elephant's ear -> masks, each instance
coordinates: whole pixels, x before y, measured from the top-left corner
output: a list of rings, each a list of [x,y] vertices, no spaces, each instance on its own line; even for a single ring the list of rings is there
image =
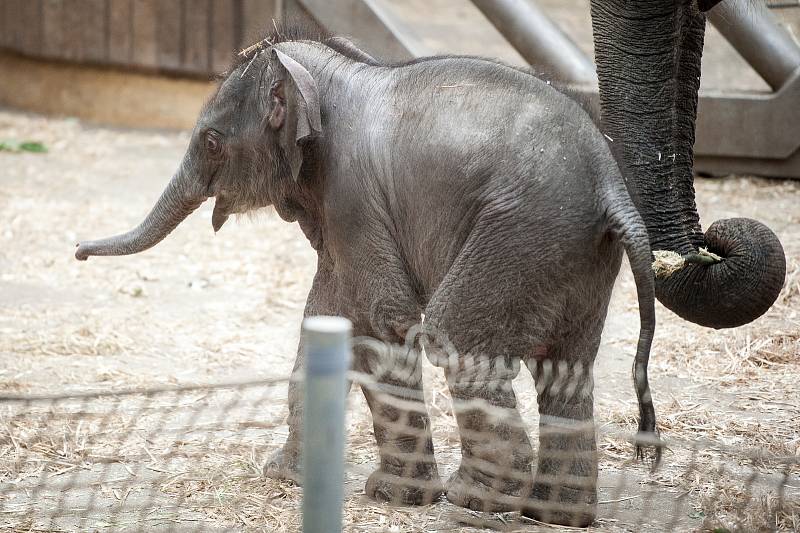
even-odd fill
[[[308,71],[299,63],[281,51],[273,48],[274,69],[277,75],[271,89],[272,104],[269,117],[269,125],[279,133],[279,142],[288,160],[293,178],[297,180],[303,160],[302,144],[322,133],[319,97],[316,82]]]

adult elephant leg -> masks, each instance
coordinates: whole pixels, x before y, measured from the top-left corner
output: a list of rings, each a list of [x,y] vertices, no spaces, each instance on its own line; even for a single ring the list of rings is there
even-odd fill
[[[533,452],[524,424],[517,408],[516,398],[512,385],[512,379],[518,372],[517,363],[506,365],[501,361],[494,360],[505,368],[494,377],[468,372],[448,372],[447,379],[453,402],[454,413],[459,427],[462,456],[460,466],[447,482],[447,499],[456,505],[478,511],[496,512],[519,511],[521,507],[521,497],[530,489]]]
[[[597,458],[593,412],[593,364],[599,344],[602,321],[588,332],[581,328],[561,336],[560,344],[549,347],[546,357],[535,357],[528,360],[528,365],[536,384],[540,419],[538,461],[532,490],[522,514],[547,523],[584,527],[592,523],[596,515],[597,497]]]
[[[717,221],[703,235],[695,205],[693,182],[693,147],[705,19],[693,0],[591,0],[591,6],[603,125],[625,176],[635,202],[646,224],[653,251],[676,253],[684,258],[685,267],[656,279],[656,295],[665,306],[689,321],[713,328],[733,327],[748,323],[767,311],[779,294],[785,278],[785,259],[782,247],[774,233],[761,223],[750,219],[732,219]]]
[[[301,461],[303,432],[302,434],[304,393],[303,382],[305,374],[304,350],[301,338],[288,388],[288,413],[287,422],[289,431],[286,443],[268,459],[263,467],[265,477],[290,480],[298,484],[302,482],[302,468]],[[303,317],[318,315],[334,315],[338,313],[336,304],[337,298],[335,279],[324,259],[320,257],[317,271],[308,296]]]
[[[361,386],[372,415],[375,438],[379,449],[380,467],[368,477],[365,493],[373,499],[398,505],[427,505],[438,499],[443,491],[434,454],[429,415],[425,405],[419,353],[413,346],[406,346],[399,343],[377,343],[377,350],[381,352],[377,358],[374,350],[361,346],[356,347],[357,368],[365,374]],[[371,364],[376,358],[381,364]]]

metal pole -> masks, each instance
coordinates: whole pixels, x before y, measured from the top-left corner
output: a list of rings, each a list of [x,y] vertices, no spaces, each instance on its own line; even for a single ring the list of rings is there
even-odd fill
[[[596,84],[596,76],[593,62],[560,30],[532,0],[471,0],[475,5],[522,56],[527,61],[562,81],[578,84]]]
[[[304,415],[303,474],[303,533],[341,533],[343,491],[345,419],[344,414],[346,391],[346,373],[349,369],[351,349],[350,343],[352,326],[349,320],[340,317],[319,316],[306,318],[303,323],[302,332],[305,355],[306,373]]]
[[[779,90],[800,66],[800,48],[788,32],[775,18],[760,1],[744,0],[727,0],[718,4],[707,13],[708,18],[726,39],[774,90]]]

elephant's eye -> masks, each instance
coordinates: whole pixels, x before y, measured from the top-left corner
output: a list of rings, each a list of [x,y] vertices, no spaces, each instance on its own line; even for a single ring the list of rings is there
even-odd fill
[[[209,153],[213,154],[217,154],[221,147],[220,142],[216,135],[212,132],[208,132],[206,135],[206,148]]]

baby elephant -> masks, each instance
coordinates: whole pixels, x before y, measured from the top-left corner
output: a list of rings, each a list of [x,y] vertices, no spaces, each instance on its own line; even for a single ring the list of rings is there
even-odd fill
[[[370,497],[402,504],[425,504],[445,493],[453,504],[483,511],[520,510],[527,516],[554,523],[586,526],[596,514],[597,457],[593,419],[593,366],[613,285],[625,250],[637,283],[641,327],[633,374],[640,408],[640,433],[655,434],[655,415],[647,384],[647,364],[654,327],[654,291],[648,235],[603,136],[578,104],[535,76],[495,61],[469,57],[436,57],[384,66],[343,38],[315,38],[297,30],[285,29],[242,52],[200,115],[182,163],[147,218],[128,234],[79,244],[75,257],[134,254],[156,245],[208,197],[216,198],[212,221],[216,232],[230,215],[272,205],[285,221],[297,221],[318,255],[318,267],[305,309],[306,315],[341,315],[353,321],[355,334],[378,342],[356,342],[355,367],[374,379],[362,388],[372,412],[381,465],[366,483]],[[440,483],[419,375],[421,349],[445,370],[461,438],[462,463],[446,484]],[[268,476],[298,478],[302,411],[300,383],[289,389],[289,440],[264,468]],[[539,411],[539,449],[535,455],[517,409],[512,382],[523,362],[535,377]]]

